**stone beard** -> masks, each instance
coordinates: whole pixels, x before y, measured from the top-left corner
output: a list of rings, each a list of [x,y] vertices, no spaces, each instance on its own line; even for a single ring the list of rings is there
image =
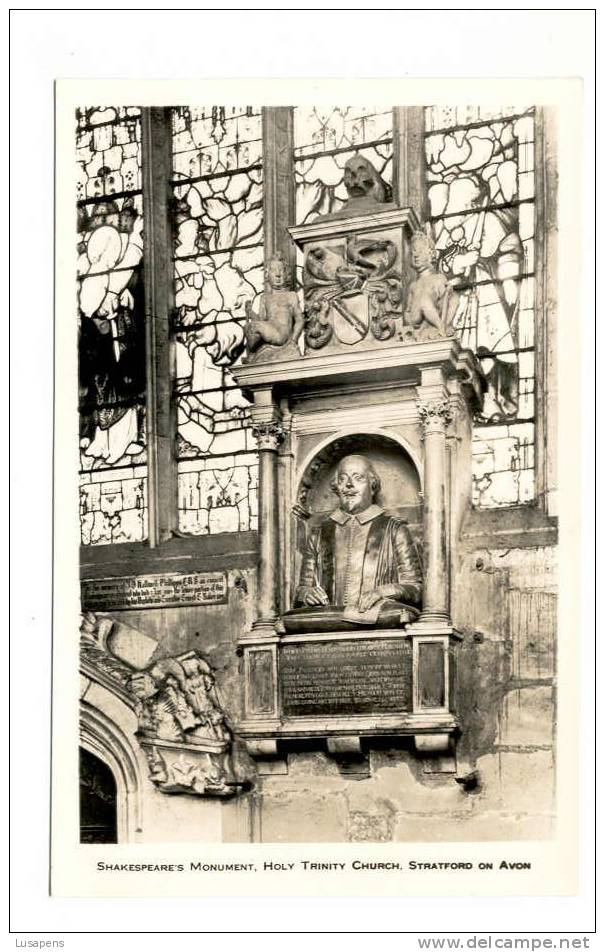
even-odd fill
[[[296,606],[332,606],[366,612],[375,606],[394,605],[419,606],[421,598],[421,572],[414,545],[405,522],[386,513],[375,501],[380,485],[379,480],[370,463],[364,456],[350,456],[341,460],[332,486],[341,505],[310,533],[304,556],[299,586],[296,593]]]

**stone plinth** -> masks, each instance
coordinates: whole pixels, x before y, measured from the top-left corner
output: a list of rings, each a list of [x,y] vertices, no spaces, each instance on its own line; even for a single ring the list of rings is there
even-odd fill
[[[261,759],[276,757],[289,742],[304,738],[313,738],[327,745],[328,751],[336,755],[359,752],[363,738],[415,736],[416,748],[425,751],[427,738],[432,738],[431,751],[447,749],[450,736],[458,726],[453,711],[455,686],[450,658],[457,636],[452,630],[428,633],[421,624],[419,633],[410,634],[412,627],[354,634],[350,631],[283,636],[272,641],[260,638],[254,642],[249,638],[240,645],[244,660],[245,692],[245,716],[238,726],[238,735],[244,739],[251,754]]]

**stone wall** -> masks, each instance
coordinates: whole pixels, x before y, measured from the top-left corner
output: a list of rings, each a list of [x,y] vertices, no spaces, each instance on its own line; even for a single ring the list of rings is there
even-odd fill
[[[421,758],[411,749],[376,746],[369,752],[366,774],[346,775],[334,760],[321,751],[301,751],[288,754],[287,773],[256,777],[253,791],[239,802],[228,805],[224,828],[225,839],[241,839],[243,830],[259,842],[425,841],[522,840],[552,836],[554,822],[555,736],[556,720],[555,654],[556,613],[555,548],[476,549],[466,554],[457,583],[461,604],[458,620],[465,637],[460,647],[459,678],[459,716],[463,727],[455,757]]]
[[[544,838],[552,834],[554,819],[556,697],[555,672],[556,596],[556,547],[550,545],[514,548],[470,547],[463,555],[456,580],[455,619],[464,637],[459,649],[459,717],[462,727],[455,757],[420,758],[406,742],[395,748],[376,742],[361,762],[339,763],[324,751],[304,748],[289,752],[284,763],[256,765],[236,738],[234,756],[237,772],[254,783],[250,792],[212,807],[215,839],[236,842],[450,841]],[[228,603],[223,605],[114,612],[112,616],[158,641],[153,660],[197,648],[215,668],[222,703],[233,725],[243,713],[241,662],[236,653],[237,640],[254,620],[256,571],[251,567],[228,570]],[[210,816],[202,801],[185,812],[179,808],[180,796],[166,798],[172,806],[168,812],[144,807],[162,796],[143,778],[141,839],[148,842],[166,840],[165,819],[179,816],[179,841],[200,841],[195,815]]]

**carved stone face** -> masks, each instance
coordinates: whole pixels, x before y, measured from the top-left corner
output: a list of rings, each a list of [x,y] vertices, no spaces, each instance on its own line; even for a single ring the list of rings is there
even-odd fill
[[[339,464],[334,484],[335,491],[339,499],[341,508],[348,513],[355,513],[364,511],[373,503],[375,494],[375,483],[368,460],[362,456],[353,455],[344,458]]]
[[[278,258],[272,258],[267,267],[267,278],[271,287],[276,289],[281,288],[284,286],[286,279],[286,273],[284,263]]]
[[[346,162],[344,173],[344,184],[349,197],[355,199],[367,196],[373,197],[378,201],[384,201],[384,190],[381,185],[377,171],[365,157],[357,155],[352,157]]]
[[[428,240],[423,235],[413,239],[411,245],[412,266],[417,270],[427,268],[432,265],[435,257],[433,249]]]

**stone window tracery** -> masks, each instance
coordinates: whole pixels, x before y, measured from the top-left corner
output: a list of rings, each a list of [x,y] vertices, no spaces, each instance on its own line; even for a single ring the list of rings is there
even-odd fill
[[[483,413],[475,422],[473,449],[473,504],[483,509],[527,503],[534,501],[535,339],[534,314],[535,282],[535,215],[534,110],[511,106],[491,110],[480,107],[430,107],[425,110],[427,182],[431,219],[442,271],[455,282],[462,298],[454,323],[460,342],[478,355],[488,386]]]

